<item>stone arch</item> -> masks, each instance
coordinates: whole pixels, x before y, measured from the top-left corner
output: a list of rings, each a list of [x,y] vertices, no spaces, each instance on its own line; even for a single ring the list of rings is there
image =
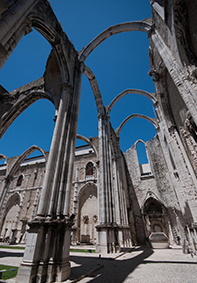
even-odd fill
[[[130,120],[135,117],[144,119],[152,123],[156,130],[157,130],[158,126],[157,120],[154,118],[149,117],[145,115],[139,114],[131,114],[131,115],[127,117],[115,131],[118,138],[120,137],[120,133],[124,125]]]
[[[69,64],[69,56],[67,51],[64,46],[62,35],[63,31],[57,19],[54,17],[56,22],[55,27],[53,26],[51,22],[45,20],[47,19],[42,17],[39,15],[31,14],[30,13],[29,18],[30,19],[32,28],[36,29],[51,45],[55,51],[61,72],[62,79],[62,83],[71,83],[70,81],[72,77],[71,72],[71,70]],[[66,82],[65,78],[67,78]]]
[[[95,146],[90,140],[91,139],[89,139],[82,135],[78,134],[77,135],[77,139],[79,139],[85,142],[91,146],[95,152],[95,153],[98,158],[98,152]]]
[[[104,114],[105,112],[105,106],[104,106],[100,90],[98,84],[98,83],[94,74],[87,66],[84,66],[84,73],[88,79],[90,83],[95,99],[97,110],[98,114]]]
[[[149,191],[145,200],[142,207],[142,211],[146,228],[147,237],[149,237],[151,233],[160,232],[162,232],[169,237],[169,232],[168,221],[169,223],[168,217],[167,208],[157,199],[153,193]]]
[[[135,149],[138,162],[139,173],[141,177],[144,176],[152,175],[151,165],[148,154],[146,146],[146,144],[142,139],[138,139],[134,144],[134,149]],[[148,163],[146,164],[141,164],[139,160],[139,154],[138,156],[137,146],[140,142],[141,143],[145,146],[144,147],[147,160]]]
[[[57,102],[54,96],[50,93],[43,90],[30,90],[26,95],[22,95],[22,97],[16,101],[13,105],[2,117],[0,121],[1,128],[0,133],[0,139],[9,127],[20,114],[24,111],[31,105],[35,102],[40,99],[46,99],[50,101],[54,104],[55,108],[57,107]]]
[[[6,176],[3,189],[2,190],[0,196],[0,207],[1,205],[2,207],[5,200],[7,192],[8,194],[9,188],[10,182],[11,182],[14,175],[18,169],[19,167],[22,163],[30,154],[36,150],[40,151],[44,156],[46,160],[46,154],[44,150],[37,146],[33,145],[22,154],[20,155],[12,166],[9,170]],[[0,216],[0,220],[1,222],[1,218]]]
[[[41,2],[37,3],[35,0],[33,4],[32,1],[25,3],[18,3],[18,5],[12,6],[8,9],[16,16],[10,17],[9,12],[5,17],[7,16],[6,23],[2,22],[2,30],[3,32],[0,37],[0,40],[4,42],[4,51],[3,53],[4,57],[2,61],[4,63],[13,51],[16,46],[23,36],[31,32],[33,28],[37,30],[50,44],[54,49],[56,53],[58,62],[60,66],[62,78],[62,83],[70,83],[70,79],[72,78],[71,71],[69,64],[70,43],[67,37],[63,31],[49,3],[47,2],[43,3]],[[65,39],[67,44],[66,45],[68,49],[64,48],[64,43]],[[65,82],[65,76],[68,79]],[[14,36],[14,40],[11,40],[13,36]],[[13,31],[9,33],[10,29]]]
[[[88,176],[93,176],[94,174],[94,165],[92,161],[88,161],[86,164],[85,169],[86,178]]]
[[[9,180],[9,177],[12,177],[15,173],[23,161],[32,153],[36,150],[40,151],[44,156],[46,160],[46,154],[44,150],[38,146],[34,145],[32,146],[26,150],[23,154],[21,154],[11,168],[7,177]]]
[[[2,47],[0,51],[0,66],[2,67],[23,36],[31,32],[33,27],[36,30],[48,41],[52,48],[51,54],[49,56],[47,62],[43,86],[44,90],[42,93],[35,91],[34,93],[30,93],[19,103],[21,108],[27,107],[40,98],[46,98],[52,101],[57,109],[62,91],[62,85],[67,84],[73,86],[74,82],[74,66],[76,63],[77,53],[67,36],[63,31],[60,24],[52,10],[50,4],[46,1],[35,1],[23,1],[14,5],[11,5],[5,15],[3,15],[0,25],[2,32],[0,36]],[[6,116],[0,122],[0,137],[3,135],[9,126],[24,109],[20,111],[17,109],[18,105],[14,105],[18,99],[18,93],[16,98],[13,102],[14,95],[6,93],[9,103],[6,104]],[[53,71],[51,71],[51,65],[53,65]],[[54,74],[54,65],[56,73]],[[53,92],[53,96],[49,94]],[[11,107],[11,112],[8,111]]]
[[[143,20],[142,21],[128,22],[115,25],[108,28],[101,33],[90,42],[79,54],[79,60],[83,62],[85,62],[86,59],[93,50],[105,40],[111,36],[122,32],[131,31],[137,31],[148,32],[151,30],[151,26],[147,21]]]
[[[5,210],[4,209],[2,220],[3,218],[1,229],[1,237],[3,241],[9,242],[12,234],[12,229],[14,225],[16,216],[21,202],[21,198],[19,194],[20,193],[13,193],[9,198],[6,205]]]
[[[5,155],[4,154],[0,154],[0,160],[5,159],[7,165],[7,163],[8,157]]]
[[[97,186],[92,182],[88,182],[81,188],[78,194],[79,206],[78,213],[77,228],[78,226],[77,239],[78,241],[86,243],[95,243],[96,239],[96,229],[95,227],[97,223],[98,219],[98,210],[97,197],[98,199],[97,190]]]
[[[123,97],[128,94],[138,94],[144,96],[148,98],[154,103],[156,102],[156,100],[153,94],[150,93],[143,90],[135,89],[127,89],[125,90],[116,96],[112,101],[107,107],[107,115],[110,115],[110,113],[114,105]]]

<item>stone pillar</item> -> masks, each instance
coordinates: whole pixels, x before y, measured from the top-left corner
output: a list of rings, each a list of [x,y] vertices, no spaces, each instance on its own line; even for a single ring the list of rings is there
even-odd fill
[[[77,224],[78,208],[78,190],[79,174],[79,167],[76,168],[76,173],[74,189],[73,206],[72,213],[76,220],[75,219],[75,224],[73,228],[72,229],[72,234],[71,238],[72,244],[76,244],[77,242]]]
[[[98,191],[98,200],[99,204],[98,219],[98,223],[99,223],[96,227],[98,234],[98,240],[96,248],[98,252],[110,252],[117,251],[119,248],[118,231],[118,227],[115,220],[115,212],[114,193],[114,189],[112,179],[113,178],[112,173],[113,168],[112,163],[111,149],[110,136],[110,131],[109,118],[104,114],[100,114],[99,117],[99,168]]]
[[[60,282],[67,279],[70,274],[69,252],[71,227],[73,224],[73,220],[69,215],[69,210],[70,196],[74,158],[79,105],[81,84],[81,79],[83,68],[82,64],[77,67],[75,73],[74,89],[67,84],[63,84],[62,95],[59,105],[58,113],[47,164],[45,177],[36,219],[29,223],[30,228],[27,237],[27,241],[23,261],[20,266],[16,280],[17,283],[44,282]],[[66,204],[68,207],[64,207]]]
[[[126,191],[127,187],[126,180],[125,172],[125,168],[121,154],[121,151],[119,143],[119,138],[117,141],[115,152],[116,150],[116,155],[113,159],[114,167],[113,177],[114,181],[115,193],[114,192],[115,202],[116,224],[118,224],[119,228],[119,242],[120,246],[128,246],[132,245],[131,241],[130,226],[129,228],[127,209]]]

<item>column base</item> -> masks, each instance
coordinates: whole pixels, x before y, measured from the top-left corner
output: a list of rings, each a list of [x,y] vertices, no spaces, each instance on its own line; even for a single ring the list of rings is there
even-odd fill
[[[63,220],[61,221],[56,220],[54,221],[50,221],[32,222],[29,224],[30,228],[28,232],[27,241],[23,260],[17,274],[16,283],[30,283],[37,282],[35,283],[48,282],[61,282],[69,278],[70,274],[69,252],[70,244],[70,235],[71,227],[73,223],[70,221]]]
[[[131,237],[130,228],[129,226],[119,226],[116,224],[108,225],[102,224],[96,226],[97,231],[98,235],[98,238],[96,246],[96,252],[103,254],[106,253],[117,253],[121,251],[121,247],[131,247],[132,245]]]

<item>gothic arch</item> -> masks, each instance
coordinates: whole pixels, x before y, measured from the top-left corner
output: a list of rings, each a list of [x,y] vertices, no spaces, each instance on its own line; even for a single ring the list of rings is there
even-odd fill
[[[88,79],[90,83],[95,99],[97,110],[98,114],[104,114],[105,112],[105,106],[104,106],[100,90],[98,84],[98,83],[94,74],[87,66],[84,66],[84,73]]]
[[[82,135],[78,134],[77,135],[77,139],[79,139],[85,142],[90,145],[93,149],[97,157],[98,157],[98,152],[96,148],[92,142],[90,141],[91,140]]]
[[[111,36],[122,32],[131,31],[137,31],[148,32],[151,30],[151,26],[148,22],[144,20],[145,21],[141,20],[143,21],[128,22],[115,25],[108,28],[101,33],[90,42],[79,54],[79,60],[83,62],[85,62],[86,59],[93,50],[105,40]]]
[[[138,94],[144,96],[148,98],[154,103],[156,102],[156,100],[154,96],[150,93],[142,90],[136,89],[127,89],[125,90],[116,96],[112,101],[107,107],[107,115],[110,115],[110,113],[114,105],[123,97],[128,94]]]
[[[8,174],[7,178],[8,178],[14,175],[17,170],[22,163],[30,154],[36,150],[40,151],[44,156],[46,160],[46,154],[44,150],[39,147],[35,145],[32,146],[26,150],[23,154],[21,154],[11,168]]]
[[[12,178],[16,172],[19,167],[22,163],[30,154],[36,150],[39,150],[44,156],[46,160],[46,154],[44,150],[37,146],[33,145],[22,154],[19,156],[15,163],[14,163],[6,176],[4,186],[1,192],[0,197],[0,206],[2,206],[5,200],[6,195],[9,190],[9,186],[11,181],[12,181]],[[1,218],[0,220],[1,222]]]
[[[163,203],[151,192],[151,194],[147,195],[146,199],[145,199],[143,204],[142,207],[142,211],[144,215],[145,213],[145,212],[150,203],[153,202],[156,204],[158,204],[158,207],[165,212],[167,211],[167,210]]]
[[[131,115],[127,117],[115,131],[118,138],[120,137],[120,133],[124,125],[130,120],[135,117],[141,118],[146,120],[152,123],[156,130],[158,128],[158,124],[155,118],[151,118],[145,115],[139,114],[131,114]]]
[[[169,229],[168,224],[169,220],[167,214],[167,210],[165,206],[157,199],[153,193],[149,191],[147,195],[147,197],[142,207],[142,211],[146,227],[147,237],[149,237],[151,233],[156,232],[162,232],[166,234],[169,238]]]
[[[16,192],[12,194],[9,198],[7,202],[6,209],[6,214],[14,204],[16,204],[20,205],[21,201],[21,197],[19,193],[17,192]]]
[[[78,241],[83,242],[89,243],[91,242],[95,243],[96,239],[96,229],[95,227],[98,220],[98,197],[97,186],[92,182],[87,182],[80,190],[78,196],[79,203],[78,214],[77,224],[78,230],[78,237],[77,235]]]
[[[30,90],[26,95],[22,95],[22,97],[17,100],[14,104],[2,117],[0,121],[1,130],[0,131],[0,139],[9,127],[19,115],[31,105],[35,102],[40,99],[46,99],[50,101],[54,104],[55,107],[57,107],[57,102],[54,96],[50,93],[43,90]]]
[[[80,198],[85,189],[89,186],[96,188],[97,191],[97,185],[93,182],[89,182],[85,184],[80,188],[80,189],[78,193],[78,198]]]
[[[134,144],[134,147],[136,151],[138,157],[137,149],[137,145],[140,143],[142,143],[144,146],[146,150],[146,144],[142,139],[138,139]],[[149,163],[149,159],[147,153],[147,151],[146,154],[148,161]],[[139,161],[139,158],[138,159]]]
[[[15,17],[11,17],[6,14],[5,17],[7,21],[5,25],[2,21],[0,28],[2,24],[3,26],[1,30],[3,31],[0,37],[0,41],[4,43],[4,57],[2,61],[4,63],[13,51],[16,46],[23,36],[28,33],[32,31],[32,28],[36,29],[50,44],[55,50],[61,71],[62,79],[62,83],[71,83],[72,76],[71,71],[69,64],[69,59],[70,45],[68,39],[66,35],[63,31],[58,20],[52,10],[49,3],[37,3],[37,1],[30,1],[33,3],[22,1],[25,3],[18,3],[18,5],[14,5],[9,8],[9,11],[13,10]],[[63,46],[66,40],[66,45],[68,50]],[[15,36],[15,40],[11,40],[13,36]],[[68,79],[65,82],[65,76]],[[10,28],[13,30],[9,33]]]
[[[3,212],[2,211],[3,216],[2,214],[2,218],[0,230],[1,232],[3,228],[5,223],[6,218],[12,208],[14,208],[14,214],[17,213],[18,209],[19,205],[20,206],[21,201],[21,197],[19,193],[13,193],[9,198],[7,202],[6,206]],[[9,231],[11,234],[11,229],[9,226]],[[12,221],[15,221],[15,219],[12,219]],[[10,224],[7,225],[10,226]],[[13,210],[12,213],[13,215]],[[16,207],[17,205],[18,207]],[[12,223],[11,225],[13,225]]]

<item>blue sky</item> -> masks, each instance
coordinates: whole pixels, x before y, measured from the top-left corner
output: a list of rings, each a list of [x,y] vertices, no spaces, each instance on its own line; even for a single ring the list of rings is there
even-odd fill
[[[109,104],[115,96],[126,89],[132,88],[141,89],[150,92],[154,92],[154,85],[151,78],[148,74],[150,68],[149,64],[148,53],[149,40],[146,33],[138,32],[127,32],[112,36],[105,41],[100,45],[90,54],[85,63],[93,72],[97,79],[105,106]],[[52,0],[50,2],[53,9],[64,30],[74,45],[77,51],[79,51],[101,32],[110,26],[123,22],[141,20],[145,18],[151,17],[151,8],[148,0],[140,0],[136,1],[128,0],[116,0],[112,1],[108,0],[93,1],[87,0],[75,0],[71,1],[65,0]],[[10,157],[21,154],[34,143],[47,151],[49,150],[54,127],[53,117],[55,113],[53,104],[46,100],[39,100],[31,106],[18,117],[3,136],[0,142],[0,152]],[[0,72],[0,84],[9,91],[36,79],[42,76],[45,70],[46,61],[51,49],[49,43],[35,30],[29,34],[24,36]],[[83,75],[78,128],[78,133],[88,137],[98,136],[98,129],[97,112],[93,94],[87,78]],[[111,122],[115,130],[125,118],[131,114],[138,113],[154,117],[154,109],[151,101],[143,96],[130,94],[121,99],[113,108],[111,114]],[[124,127],[121,132],[120,139],[121,149],[125,152],[137,139],[150,140],[156,133],[153,125],[146,121],[139,118],[133,118]],[[145,161],[143,153],[139,159],[144,163]],[[77,145],[82,144],[78,140]]]

